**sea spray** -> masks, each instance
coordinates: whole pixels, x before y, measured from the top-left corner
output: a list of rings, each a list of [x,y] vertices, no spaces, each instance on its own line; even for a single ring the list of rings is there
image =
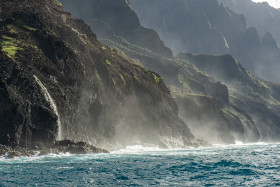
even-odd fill
[[[58,120],[57,118],[58,131],[57,140],[62,140],[62,129],[61,125],[60,116],[58,112],[57,107],[54,101],[49,93],[47,89],[38,78],[37,76],[33,75],[33,76],[40,87],[42,92],[43,92],[44,96],[47,102],[48,101],[49,103],[51,108],[57,116]]]
[[[248,144],[248,146],[228,145],[224,147],[207,147],[183,149],[160,149],[156,147],[146,147],[142,145],[129,146],[122,150],[105,154],[96,154],[74,155],[67,154],[57,155],[49,154],[49,155],[34,157],[20,157],[12,159],[0,158],[0,182],[2,186],[35,186],[134,186],[226,186],[257,186],[279,186],[280,182],[279,175],[279,158],[280,144],[270,144],[264,145]]]

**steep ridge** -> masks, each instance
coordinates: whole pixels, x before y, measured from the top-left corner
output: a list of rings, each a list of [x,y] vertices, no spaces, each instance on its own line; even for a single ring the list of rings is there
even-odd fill
[[[184,54],[181,53],[177,55],[177,59],[178,58],[186,60],[196,66],[199,70],[203,71],[221,81],[229,88],[230,101],[234,106],[242,109],[248,113],[251,117],[255,123],[257,128],[259,129],[261,140],[268,141],[279,141],[280,126],[279,122],[280,120],[279,109],[280,111],[279,93],[277,88],[279,85],[274,84],[270,82],[265,81],[255,76],[241,66],[238,61],[229,55],[219,56],[202,55],[198,55]],[[227,113],[228,112],[230,116],[233,111],[225,109]]]
[[[103,42],[113,47],[117,47],[131,57],[140,60],[143,65],[148,68],[159,73],[170,88],[173,97],[179,107],[179,112],[180,116],[188,125],[195,136],[209,141],[213,143],[234,143],[234,141],[239,140],[246,142],[254,142],[259,140],[259,133],[250,115],[242,109],[232,104],[229,100],[228,88],[224,85],[195,68],[193,65],[184,60],[168,58],[147,49],[148,47],[140,47],[133,43],[129,43],[125,36],[122,37],[115,35],[105,38],[99,37],[98,34],[110,30],[115,31],[110,26],[110,24],[105,24],[109,27],[102,31],[105,27],[98,27],[94,24],[88,23],[93,31],[97,33],[98,38]],[[79,12],[75,7],[80,6],[81,2],[71,0],[69,1],[62,1],[69,10],[79,16]],[[115,7],[105,2],[103,5],[97,4],[93,4],[94,7],[100,11],[107,12],[109,15],[111,10]],[[139,27],[139,22],[135,22],[136,26],[131,24],[125,26],[127,32],[134,32],[133,29]],[[127,9],[131,10],[128,4],[123,3],[123,9]],[[84,19],[89,20],[95,19],[95,17],[88,17]],[[129,19],[128,15],[125,19]],[[91,16],[95,14],[92,12]],[[145,44],[148,46],[150,43]],[[83,14],[87,14],[85,11]]]
[[[246,68],[261,78],[272,81],[280,82],[279,69],[280,71],[280,51],[277,45],[275,45],[275,40],[271,35],[269,41],[264,35],[260,36],[256,28],[252,27],[247,27],[245,16],[238,14],[221,4],[216,0],[173,0],[131,0],[131,5],[138,15],[141,23],[146,27],[156,30],[167,46],[171,48],[174,53],[180,53],[178,52],[197,54],[205,54],[216,55],[231,54]]]
[[[88,25],[79,19],[73,17],[63,9],[60,3],[55,0],[44,0],[40,1],[34,0],[24,1],[20,0],[8,1],[1,0],[0,24],[1,28],[0,35],[0,59],[1,63],[0,68],[0,144],[13,146],[30,147],[52,144],[57,140],[69,139],[73,141],[82,141],[109,149],[134,144],[153,144],[165,147],[178,147],[204,144],[205,142],[195,139],[186,124],[178,118],[178,109],[162,79],[156,74],[134,63],[135,62],[119,52],[104,45],[98,41]],[[74,145],[70,142],[61,142],[69,147]]]
[[[251,27],[256,27],[261,36],[264,36],[267,32],[267,31],[271,33],[277,42],[278,46],[280,43],[280,38],[279,34],[280,30],[280,14],[279,10],[272,7],[266,2],[257,3],[252,1],[253,0],[218,0],[220,4],[221,3],[226,7],[228,7],[235,12],[244,15],[246,19],[247,25]]]
[[[157,33],[153,30],[145,28],[140,25],[138,17],[135,13],[131,8],[127,8],[129,5],[129,1],[119,0],[85,0],[81,3],[78,1],[73,1],[61,0],[61,2],[65,8],[70,11],[73,15],[82,19],[93,27],[95,32],[99,39],[109,38],[110,39],[115,36],[125,37],[127,41],[141,47],[146,47],[150,50],[167,57],[173,57],[172,53],[170,49],[166,47],[160,39]]]

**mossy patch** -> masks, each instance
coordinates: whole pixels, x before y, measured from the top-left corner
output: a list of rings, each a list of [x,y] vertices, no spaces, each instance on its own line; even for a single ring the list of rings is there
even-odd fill
[[[62,5],[59,1],[55,0],[52,0],[53,3],[57,5],[62,7]]]
[[[159,77],[153,73],[152,74],[157,84],[158,83],[160,82],[160,77]]]
[[[139,80],[137,76],[135,75],[132,77],[139,82]]]
[[[105,47],[103,46],[100,48],[104,51],[108,48]]]
[[[126,86],[126,82],[122,74],[119,74],[119,75],[123,82],[123,85]]]
[[[19,29],[18,28],[17,26],[13,24],[9,24],[8,26],[7,24],[7,27],[10,33],[15,34],[17,34]]]
[[[0,40],[0,45],[2,49],[2,52],[6,53],[8,57],[13,58],[13,60],[16,56],[17,51],[22,50],[24,49],[21,47],[22,41],[18,40],[14,39],[16,38],[9,37],[5,35],[3,35]]]
[[[21,20],[19,19],[17,20],[16,21],[16,25],[17,25],[29,31],[33,31],[31,32],[38,30],[34,28],[29,26]]]
[[[97,73],[96,72],[97,78],[100,82],[101,80],[101,78],[99,74]]]
[[[257,79],[257,77],[247,70],[246,69],[247,74],[250,78],[252,81],[256,83],[258,87],[262,87],[268,89],[269,89],[269,86],[264,83],[264,82]]]
[[[111,62],[108,60],[105,61],[106,64],[111,66]]]

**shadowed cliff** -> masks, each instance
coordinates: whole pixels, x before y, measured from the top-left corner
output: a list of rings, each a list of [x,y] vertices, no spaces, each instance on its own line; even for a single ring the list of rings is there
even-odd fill
[[[30,147],[52,144],[57,140],[69,139],[76,141],[81,141],[107,148],[121,147],[133,144],[153,144],[165,147],[181,147],[189,145],[200,145],[205,143],[194,138],[189,129],[182,120],[178,119],[178,109],[170,94],[170,92],[159,75],[140,66],[135,61],[130,59],[116,49],[112,49],[99,42],[88,26],[81,20],[74,17],[63,9],[62,5],[54,0],[46,0],[40,1],[34,0],[24,1],[20,0],[8,1],[1,0],[0,41],[0,94],[0,144],[15,146]]]
[[[280,82],[279,72],[280,68],[280,51],[273,36],[262,27],[260,36],[258,30],[254,27],[248,27],[244,15],[238,14],[217,1],[217,0],[164,0],[131,0],[131,5],[138,15],[140,20],[140,23],[146,27],[151,28],[157,31],[164,42],[176,54],[180,52],[186,53],[218,55],[229,54],[235,57],[244,67],[263,79],[271,81]],[[269,19],[267,22],[275,24],[275,29],[277,29],[279,24]],[[234,3],[242,5],[245,2],[241,1],[234,1]],[[254,19],[259,21],[257,14]]]
[[[234,141],[239,140],[246,142],[254,142],[258,141],[260,137],[259,132],[255,125],[254,121],[244,108],[237,106],[230,101],[229,92],[228,88],[217,79],[210,77],[196,68],[190,63],[184,60],[169,58],[156,53],[152,50],[148,49],[150,42],[143,47],[138,46],[134,43],[127,42],[125,34],[121,37],[116,35],[113,35],[98,39],[113,47],[117,47],[129,56],[139,60],[144,66],[159,73],[170,88],[173,97],[179,107],[179,115],[188,125],[195,136],[213,143],[234,143]],[[74,7],[81,6],[79,2],[73,0],[64,2],[68,9],[78,15],[79,11]],[[102,5],[98,4],[94,4],[95,8],[108,13],[114,6],[105,2]],[[101,33],[110,30],[115,31],[111,28],[99,27],[95,24],[89,23],[92,30]],[[135,32],[134,29],[139,27],[139,21],[125,26],[126,32]],[[122,3],[124,9],[130,9],[126,12],[132,11],[128,3]],[[90,17],[95,14],[91,12],[89,16],[85,20],[95,19],[95,17]],[[123,11],[120,15],[124,18]],[[83,11],[83,15],[88,14]],[[128,13],[126,19],[129,20]]]
[[[145,28],[140,25],[138,17],[129,5],[129,1],[123,0],[84,0],[81,2],[78,0],[70,1],[64,0],[59,1],[62,3],[64,7],[74,15],[82,19],[92,27],[97,35],[99,39],[113,39],[113,37],[123,37],[129,42],[141,47],[147,48],[157,53],[167,57],[173,57],[172,53],[170,49],[164,46],[158,35],[154,30]]]
[[[228,7],[237,13],[242,14],[245,16],[246,20],[248,26],[252,27],[256,27],[260,35],[260,36],[264,36],[267,32],[270,32],[273,36],[277,42],[278,46],[280,43],[280,38],[279,34],[280,30],[280,13],[279,9],[276,9],[272,7],[266,2],[257,3],[252,1],[252,0],[218,0],[220,4],[221,3],[226,7]]]
[[[260,133],[260,141],[279,141],[280,125],[280,117],[279,113],[280,107],[279,98],[280,100],[279,89],[279,84],[275,84],[261,79],[242,67],[238,61],[229,55],[220,56],[202,55],[194,55],[181,53],[176,56],[178,58],[186,60],[196,66],[199,70],[203,71],[221,81],[229,88],[229,99],[236,109],[241,109],[245,111],[250,115],[245,118],[239,118],[242,120],[246,120],[250,119],[254,121],[257,128]],[[234,110],[229,110],[225,107],[225,112],[229,115],[235,114]]]

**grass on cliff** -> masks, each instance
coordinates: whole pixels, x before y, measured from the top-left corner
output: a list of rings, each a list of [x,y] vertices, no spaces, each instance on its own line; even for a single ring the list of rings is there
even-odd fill
[[[126,86],[126,82],[122,74],[119,74],[119,75],[123,82],[123,85]]]
[[[243,125],[247,125],[251,123],[251,122],[250,118],[249,120],[247,116],[241,113],[235,109],[231,107],[227,108],[222,109],[222,112],[227,115],[233,119],[237,119],[237,118],[241,121]]]
[[[158,83],[160,82],[160,77],[156,76],[153,72],[152,74],[157,84]]]
[[[13,38],[9,37],[5,35],[3,35],[0,40],[0,44],[2,51],[3,52],[7,54],[7,56],[14,59],[16,56],[17,51],[22,50],[24,49],[21,47],[21,43],[23,43],[19,40],[17,40]]]
[[[59,1],[55,0],[53,0],[51,1],[57,5],[62,7],[62,5]]]
[[[101,81],[101,78],[99,74],[97,72],[96,74],[98,81]]]
[[[133,78],[139,82],[139,80],[137,76],[136,75],[132,76],[135,77]]]
[[[105,63],[111,66],[111,62],[108,60],[106,60]]]
[[[262,86],[264,88],[269,89],[269,86],[264,83],[264,82],[257,79],[257,77],[247,70],[246,71],[246,72],[250,79],[254,82],[255,82],[256,85],[261,88]]]
[[[29,26],[21,20],[19,19],[16,20],[16,25],[21,27],[25,29],[33,32],[37,30],[37,29],[34,28]]]

